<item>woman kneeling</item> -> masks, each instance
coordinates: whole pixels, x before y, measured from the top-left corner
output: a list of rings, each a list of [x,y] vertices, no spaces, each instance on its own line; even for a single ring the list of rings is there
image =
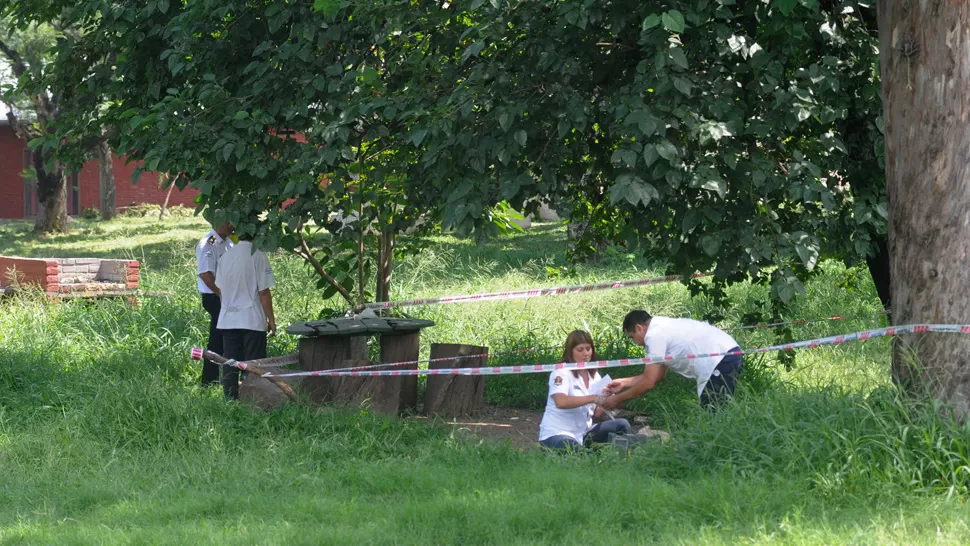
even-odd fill
[[[556,370],[550,375],[548,396],[545,411],[539,428],[539,443],[545,447],[562,450],[578,450],[586,443],[608,443],[610,433],[618,435],[631,433],[631,425],[624,419],[611,419],[604,410],[596,406],[597,400],[602,393],[589,393],[590,385],[600,379],[598,371],[578,370]],[[569,334],[564,347],[563,362],[568,363],[588,362],[595,359],[595,350],[591,336],[586,331],[578,330]],[[608,420],[593,424],[594,420],[600,421],[604,418]]]

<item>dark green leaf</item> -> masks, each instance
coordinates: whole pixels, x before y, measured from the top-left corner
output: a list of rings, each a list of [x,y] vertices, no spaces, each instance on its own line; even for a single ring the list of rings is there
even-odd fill
[[[671,163],[675,162],[679,156],[676,148],[669,140],[662,140],[661,142],[655,145],[656,151],[662,158]]]
[[[685,20],[683,14],[676,10],[671,10],[664,13],[662,17],[662,20],[664,28],[673,33],[683,33],[685,29]]]
[[[785,16],[789,16],[797,5],[798,0],[774,0],[774,3]]]
[[[675,65],[681,68],[686,69],[688,68],[688,62],[685,54],[683,48],[678,47],[670,48],[670,57]]]
[[[475,42],[468,46],[463,52],[461,58],[461,63],[464,64],[469,58],[478,56],[485,46],[484,42]]]
[[[643,20],[641,29],[645,31],[655,27],[661,23],[661,19],[658,15],[654,14],[650,14]]]

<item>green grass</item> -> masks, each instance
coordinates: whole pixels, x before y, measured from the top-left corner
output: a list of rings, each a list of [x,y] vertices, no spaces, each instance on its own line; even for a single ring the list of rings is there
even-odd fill
[[[798,352],[791,371],[769,358],[751,360],[743,390],[729,408],[713,417],[699,410],[690,382],[672,377],[637,404],[676,440],[624,454],[607,451],[567,458],[478,441],[429,423],[291,405],[267,414],[222,401],[219,391],[198,389],[198,364],[187,360],[188,348],[204,343],[206,322],[194,290],[193,246],[206,225],[191,219],[122,219],[102,223],[76,222],[70,234],[36,239],[23,222],[0,223],[0,255],[129,257],[143,261],[143,288],[173,292],[169,298],[147,298],[134,310],[119,301],[50,303],[30,296],[0,302],[0,544],[230,543],[237,544],[451,543],[764,544],[898,543],[965,544],[970,538],[965,500],[970,482],[970,427],[944,419],[938,406],[902,402],[891,388],[887,339]],[[587,327],[601,340],[617,338],[617,322],[632,306],[674,316],[704,316],[711,303],[690,297],[679,284],[531,300],[417,308],[409,312],[438,323],[423,334],[422,357],[432,342],[476,343],[500,350],[560,344],[568,330]],[[632,278],[663,273],[659,266],[613,251],[597,264],[569,266],[575,277],[549,279],[545,268],[566,265],[563,229],[542,225],[535,230],[482,245],[449,237],[438,237],[427,251],[396,265],[393,296],[402,298]],[[879,307],[866,272],[827,262],[790,318],[844,315],[850,319],[795,328],[796,337],[804,338],[872,327]],[[297,259],[278,254],[272,257],[279,284],[275,296],[280,324],[311,318],[330,303],[308,288],[313,279]],[[487,395],[492,402],[536,407],[545,395],[544,375],[488,379]],[[743,285],[730,289],[733,306],[722,326],[740,325],[742,315],[766,304],[763,288]],[[774,342],[768,330],[739,332],[742,347]],[[293,351],[297,341],[282,335],[271,343],[271,354]],[[557,351],[502,362],[555,362]],[[603,350],[603,356],[624,354],[631,349],[622,343]]]

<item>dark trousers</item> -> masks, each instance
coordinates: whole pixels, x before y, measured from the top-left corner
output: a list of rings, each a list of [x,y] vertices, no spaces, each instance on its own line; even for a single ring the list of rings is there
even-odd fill
[[[266,358],[267,354],[267,332],[241,329],[227,329],[221,331],[223,335],[224,357],[239,361],[245,361]],[[239,369],[231,366],[223,366],[222,382],[225,398],[234,400],[238,399]]]
[[[224,345],[222,332],[216,328],[220,311],[220,298],[214,294],[208,294],[202,293],[202,305],[205,310],[210,316],[209,331],[209,335],[207,345],[207,350],[223,356]],[[202,385],[206,386],[218,383],[220,379],[220,366],[207,359],[203,361],[201,380]]]
[[[632,427],[626,419],[615,419],[595,424],[584,436],[584,444],[597,443],[608,443],[610,433],[617,435],[628,434],[632,433]],[[571,451],[578,451],[583,447],[570,436],[564,435],[555,435],[540,441],[541,445],[547,448],[558,450]]]
[[[734,394],[737,378],[743,367],[743,355],[727,355],[719,362],[701,394],[700,402],[703,407],[710,409],[715,409]],[[738,346],[728,352],[739,351]]]

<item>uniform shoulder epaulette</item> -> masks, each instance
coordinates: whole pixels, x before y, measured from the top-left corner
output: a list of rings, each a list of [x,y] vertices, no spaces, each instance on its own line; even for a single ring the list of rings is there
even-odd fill
[[[215,236],[210,236],[207,242],[208,245],[214,245],[216,240]]]

